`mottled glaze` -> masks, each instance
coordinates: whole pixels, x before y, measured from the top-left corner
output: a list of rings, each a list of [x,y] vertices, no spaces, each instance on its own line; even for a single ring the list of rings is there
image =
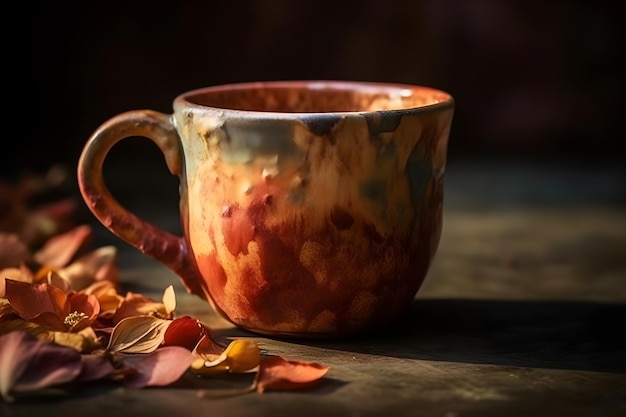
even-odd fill
[[[101,176],[93,156],[81,157],[79,179],[85,200],[100,220],[116,234],[179,273],[188,290],[208,300],[225,318],[246,329],[271,335],[322,337],[346,335],[376,328],[396,318],[406,309],[419,289],[437,249],[442,225],[443,187],[447,145],[454,103],[447,93],[423,87],[400,85],[319,81],[241,84],[215,87],[188,92],[174,99],[174,115],[166,120],[163,115],[132,112],[106,124],[92,136],[82,155],[104,155],[113,143],[131,135],[122,127],[142,125],[138,120],[159,118],[144,130],[130,132],[153,139],[163,151],[171,171],[180,178],[183,237],[174,237],[143,222],[118,205],[102,184],[93,185],[93,178]],[[95,146],[93,142],[107,142],[107,146]]]

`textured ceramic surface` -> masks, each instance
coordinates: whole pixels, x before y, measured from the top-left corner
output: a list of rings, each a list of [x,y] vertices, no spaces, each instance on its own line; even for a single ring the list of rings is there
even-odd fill
[[[441,230],[446,151],[454,104],[449,94],[424,87],[382,84],[320,81],[241,84],[190,91],[174,99],[174,115],[138,110],[114,117],[91,136],[79,163],[79,180],[85,201],[102,223],[123,239],[172,268],[192,292],[206,299],[224,316],[241,327],[260,333],[309,337],[325,337],[357,333],[385,324],[404,312],[419,289],[437,249]],[[136,217],[118,204],[102,182],[101,163],[113,143],[134,135],[150,137],[162,150],[171,171],[180,178],[181,210],[184,237],[173,236]]]

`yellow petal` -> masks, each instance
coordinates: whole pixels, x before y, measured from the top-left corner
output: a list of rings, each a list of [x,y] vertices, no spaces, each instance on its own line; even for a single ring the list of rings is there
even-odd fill
[[[249,340],[239,339],[231,342],[219,357],[212,361],[206,361],[202,359],[196,360],[191,367],[191,371],[196,374],[205,375],[223,372],[234,373],[241,373],[249,371],[257,367],[261,359],[261,352],[256,342]]]

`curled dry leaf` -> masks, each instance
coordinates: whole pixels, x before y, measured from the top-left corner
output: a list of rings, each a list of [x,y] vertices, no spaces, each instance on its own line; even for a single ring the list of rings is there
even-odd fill
[[[254,383],[257,391],[261,393],[268,390],[290,390],[306,388],[326,375],[330,367],[311,362],[287,360],[279,356],[270,356],[263,359],[259,365],[259,369]]]
[[[237,339],[230,342],[224,351],[219,355],[215,355],[214,360],[206,360],[202,358],[198,358],[192,363],[190,368],[191,372],[200,375],[208,375],[222,372],[235,373],[241,373],[250,371],[257,367],[261,359],[261,352],[256,342],[244,339]]]
[[[171,324],[171,320],[166,320],[151,316],[132,316],[122,320],[113,328],[106,350],[110,353],[149,353],[154,351],[162,344],[167,327]]]

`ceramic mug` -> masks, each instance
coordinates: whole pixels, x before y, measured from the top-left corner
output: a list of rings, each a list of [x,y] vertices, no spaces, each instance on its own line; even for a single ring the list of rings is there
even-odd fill
[[[265,335],[308,337],[345,336],[377,328],[394,320],[409,307],[424,279],[440,241],[447,146],[455,100],[446,92],[422,86],[383,83],[324,81],[285,81],[220,85],[186,92],[173,99],[173,115],[142,109],[119,114],[100,126],[87,141],[78,164],[79,187],[86,204],[100,222],[120,238],[172,269],[182,280],[188,291],[208,301],[221,315],[239,327]],[[120,205],[104,183],[102,169],[107,152],[120,140],[138,136],[149,138],[159,147],[172,174],[179,178],[182,236],[177,236],[143,220]]]

